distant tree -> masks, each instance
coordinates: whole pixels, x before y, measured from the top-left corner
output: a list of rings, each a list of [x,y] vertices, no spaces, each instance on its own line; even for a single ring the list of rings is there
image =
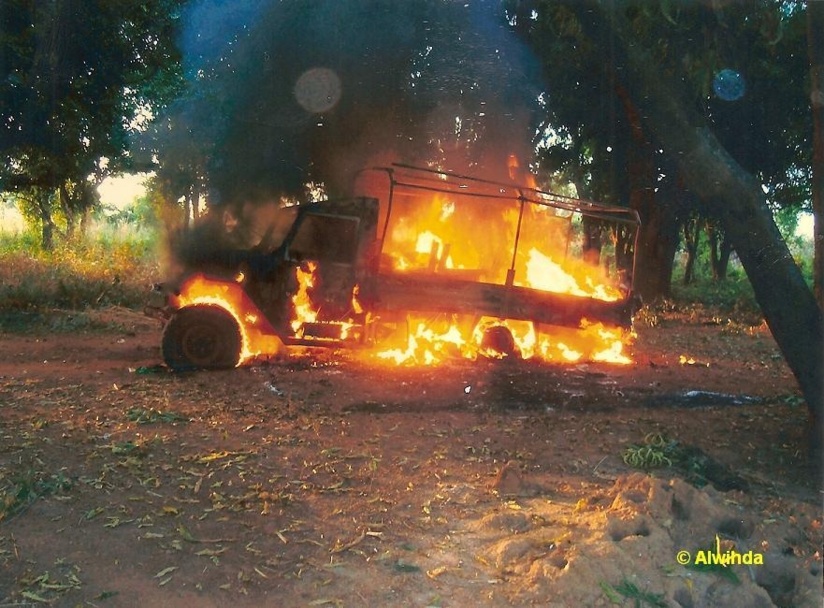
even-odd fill
[[[708,239],[708,244],[712,276],[713,280],[718,281],[723,281],[727,278],[729,263],[732,252],[732,246],[720,222],[715,219],[706,220],[706,227]]]
[[[804,15],[801,4],[775,0],[754,4],[638,2],[615,1],[615,10],[632,21],[634,42],[649,50],[662,74],[675,74],[683,86],[686,104],[712,128],[714,134],[740,165],[759,179],[773,204],[801,209],[809,205],[810,121],[804,82],[806,77]],[[576,184],[587,184],[587,194],[638,209],[642,220],[635,288],[647,299],[668,295],[679,230],[695,213],[696,194],[687,192],[679,168],[645,121],[640,107],[622,81],[616,60],[615,39],[593,40],[581,25],[587,14],[599,10],[604,4],[596,1],[544,0],[520,0],[505,3],[514,27],[540,58],[546,85],[545,124],[565,135],[542,143],[541,163],[545,171],[565,171]],[[721,250],[723,228],[715,221],[713,239],[719,246],[719,277],[730,252]],[[712,206],[705,211],[713,219]]]
[[[684,272],[683,283],[687,286],[695,281],[695,265],[698,253],[704,221],[701,217],[696,215],[683,222],[684,242],[684,246],[687,256]]]
[[[42,245],[51,248],[55,230],[54,213],[61,211],[69,233],[97,202],[94,190],[105,175],[135,168],[129,152],[129,138],[147,111],[155,111],[175,93],[178,56],[174,43],[177,11],[183,0],[123,0],[115,3],[102,0],[52,0],[44,3],[27,0],[5,0],[0,6],[0,190],[17,193],[34,202],[42,232]]]

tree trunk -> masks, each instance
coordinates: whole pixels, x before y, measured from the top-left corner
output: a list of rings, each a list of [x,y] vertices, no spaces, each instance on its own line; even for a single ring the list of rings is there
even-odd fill
[[[656,186],[657,168],[655,161],[655,150],[642,123],[638,110],[626,90],[618,84],[616,93],[621,101],[631,129],[632,137],[628,153],[627,170],[630,191],[629,206],[638,212],[641,222],[637,244],[635,273],[633,285],[637,293],[646,303],[671,296],[671,278],[678,238],[677,234],[678,228],[673,206]]]
[[[77,225],[80,237],[86,237],[90,218],[92,211],[100,204],[100,199],[96,189],[103,180],[97,178],[93,183],[86,180],[80,181],[79,204],[79,208]]]
[[[728,266],[732,250],[730,243],[726,236],[713,221],[708,221],[706,227],[708,237],[710,253],[710,258],[713,280],[717,282],[726,280]]]
[[[635,197],[631,196],[631,207],[639,211],[641,224],[637,246],[636,265],[633,285],[637,294],[646,302],[650,302],[671,296],[671,280],[678,239],[678,227],[676,218],[671,206],[658,204],[654,198],[641,196]]]
[[[54,238],[55,226],[51,212],[51,194],[46,190],[38,189],[36,195],[36,200],[39,216],[41,223],[41,246],[44,251],[52,251],[54,248]]]
[[[700,242],[701,226],[701,222],[700,218],[694,217],[686,220],[683,226],[685,245],[687,256],[683,281],[684,285],[691,285],[694,281],[694,268]]]
[[[819,453],[822,437],[822,410],[824,406],[824,352],[822,348],[822,313],[812,292],[806,284],[775,224],[764,193],[756,179],[741,168],[719,143],[702,117],[689,110],[680,82],[665,74],[648,53],[633,39],[620,11],[589,3],[578,5],[573,3],[582,25],[593,39],[611,45],[615,52],[616,70],[636,104],[642,109],[642,116],[666,154],[675,158],[688,188],[709,205],[720,220],[748,276],[761,309],[776,341],[798,382],[808,406],[810,417],[809,437],[813,453]]]
[[[192,214],[192,220],[195,222],[200,215],[200,203],[201,189],[199,183],[197,183],[191,187],[190,193]]]
[[[812,188],[812,205],[814,216],[814,288],[819,307],[824,310],[824,1],[809,1],[807,5],[807,29],[811,84],[811,103],[814,133],[813,141]]]
[[[191,198],[188,192],[183,198],[184,211],[183,214],[183,230],[188,231],[192,227],[193,223],[191,204]]]
[[[719,258],[717,272],[717,280],[722,281],[726,280],[728,272],[729,263],[733,249],[728,239],[724,237],[721,242],[720,247]]]
[[[610,234],[614,246],[615,256],[614,260],[616,271],[621,278],[621,282],[627,285],[632,285],[632,265],[634,257],[635,245],[635,236],[634,231],[621,224],[612,227]]]
[[[92,217],[91,209],[86,209],[82,214],[79,223],[79,233],[82,238],[84,238],[88,235]]]
[[[66,220],[66,230],[65,237],[67,241],[73,240],[75,233],[76,221],[75,206],[72,202],[68,189],[65,182],[62,182],[58,188],[59,205],[62,210]]]

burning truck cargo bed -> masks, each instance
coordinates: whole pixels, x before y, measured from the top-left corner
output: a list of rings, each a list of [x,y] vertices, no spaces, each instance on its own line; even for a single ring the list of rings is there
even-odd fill
[[[163,359],[172,370],[230,368],[253,359],[281,354],[288,345],[375,347],[381,357],[402,361],[432,362],[445,352],[467,356],[533,356],[571,360],[584,354],[565,336],[580,332],[600,335],[606,351],[620,351],[620,334],[630,327],[637,302],[632,289],[635,238],[639,222],[634,211],[546,192],[526,184],[506,183],[403,165],[362,170],[350,199],[306,203],[279,210],[278,222],[289,226],[278,238],[272,228],[258,244],[249,248],[216,247],[183,257],[187,269],[176,282],[165,286]],[[597,360],[598,352],[586,355]]]

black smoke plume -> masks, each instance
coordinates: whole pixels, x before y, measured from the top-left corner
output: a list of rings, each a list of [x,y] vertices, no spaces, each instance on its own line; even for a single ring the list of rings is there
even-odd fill
[[[186,29],[181,40],[191,89],[170,118],[169,150],[188,150],[197,156],[210,188],[210,204],[221,208],[251,201],[303,196],[307,183],[323,183],[330,196],[345,194],[354,173],[363,167],[395,160],[494,176],[505,175],[510,153],[528,160],[535,126],[533,119],[539,92],[534,62],[509,29],[503,9],[498,1],[382,0],[305,0],[285,1],[203,0],[191,3],[181,17]]]

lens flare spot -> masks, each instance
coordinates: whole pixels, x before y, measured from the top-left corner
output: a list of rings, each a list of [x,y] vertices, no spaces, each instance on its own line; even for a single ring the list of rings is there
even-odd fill
[[[315,114],[327,112],[336,106],[342,94],[342,88],[340,79],[336,73],[329,68],[317,67],[304,72],[298,79],[294,88],[294,95],[298,103],[307,111]]]

